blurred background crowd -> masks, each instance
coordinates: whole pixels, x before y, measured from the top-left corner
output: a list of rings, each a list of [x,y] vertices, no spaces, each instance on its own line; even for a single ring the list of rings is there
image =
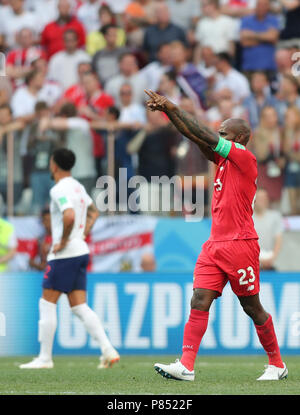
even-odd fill
[[[54,148],[65,145],[76,153],[77,161],[73,174],[93,196],[98,177],[110,171],[117,172],[121,167],[127,170],[127,180],[138,174],[150,181],[152,176],[204,176],[204,187],[208,190],[213,171],[198,149],[170,125],[167,117],[160,113],[147,112],[145,106],[146,96],[143,89],[149,88],[166,96],[216,131],[223,120],[232,117],[242,117],[249,121],[253,132],[250,147],[258,159],[258,187],[263,188],[271,206],[284,215],[297,215],[300,211],[300,64],[300,0],[130,0],[0,0],[0,47],[1,55],[0,100],[0,189],[2,214],[7,214],[8,196],[13,201],[13,215],[38,215],[49,201],[49,190],[53,184],[48,170],[49,156]],[[113,140],[112,154],[108,154],[109,140]],[[209,197],[205,191],[205,202],[208,206]],[[10,177],[12,192],[8,194]]]

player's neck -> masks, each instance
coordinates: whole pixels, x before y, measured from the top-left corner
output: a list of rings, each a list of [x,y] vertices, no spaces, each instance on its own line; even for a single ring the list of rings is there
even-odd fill
[[[57,183],[61,180],[68,177],[71,177],[71,173],[69,172],[58,172],[54,177],[54,181]]]

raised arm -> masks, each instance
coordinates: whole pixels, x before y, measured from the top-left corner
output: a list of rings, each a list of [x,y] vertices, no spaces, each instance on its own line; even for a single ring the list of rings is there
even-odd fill
[[[165,97],[158,94],[152,91],[147,91],[145,91],[151,99],[147,101],[147,105],[150,110],[154,111],[158,110],[166,113],[173,124],[183,135],[198,145],[201,150],[208,160],[215,162],[214,149],[217,145],[219,140],[218,135],[194,117],[171,102]]]

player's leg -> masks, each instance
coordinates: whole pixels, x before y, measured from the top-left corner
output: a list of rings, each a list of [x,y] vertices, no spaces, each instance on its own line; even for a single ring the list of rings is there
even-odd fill
[[[53,343],[56,330],[57,326],[57,312],[56,310],[57,306],[56,304],[61,294],[61,292],[57,290],[44,288],[42,296],[39,301],[39,311],[38,334],[38,339],[40,343],[40,351],[38,357],[34,359],[29,363],[20,365],[20,369],[32,369],[53,368],[52,353]]]
[[[201,341],[207,329],[210,307],[214,299],[221,295],[223,289],[227,281],[227,278],[223,271],[212,262],[209,254],[211,247],[211,243],[205,243],[203,247],[202,251],[198,258],[195,269],[194,274],[193,295],[191,301],[191,310],[189,318],[184,329],[182,353],[181,359],[170,365],[165,365],[158,363],[154,364],[155,369],[164,377],[185,380],[194,380],[194,365]]]
[[[259,340],[268,356],[269,363],[263,375],[257,380],[278,380],[287,377],[288,370],[282,360],[272,319],[272,316],[265,311],[260,301],[259,294],[256,294],[252,296],[240,296],[239,300],[246,314],[253,320]]]
[[[86,260],[83,258],[79,268],[78,274],[74,284],[75,289],[74,289],[67,294],[70,306],[72,311],[83,323],[88,333],[98,342],[102,355],[100,358],[100,363],[98,367],[100,369],[111,367],[112,365],[120,360],[120,356],[110,342],[107,336],[99,318],[95,312],[86,304],[86,269],[88,262],[88,255]]]
[[[203,337],[206,331],[207,327],[210,307],[213,301],[219,294],[218,292],[207,289],[195,288],[193,291],[193,295],[191,301],[191,309],[188,321],[185,325],[183,338],[182,355],[181,359],[169,365],[157,363],[154,366],[158,373],[167,378],[171,378],[181,380],[194,381],[194,366],[200,344]]]

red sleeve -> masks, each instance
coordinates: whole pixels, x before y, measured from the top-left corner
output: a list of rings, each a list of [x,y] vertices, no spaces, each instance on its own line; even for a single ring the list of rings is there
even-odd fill
[[[230,160],[238,166],[240,170],[245,171],[249,171],[249,167],[253,166],[253,163],[257,164],[256,163],[256,159],[254,155],[244,146],[239,144],[239,143],[232,142],[232,144],[231,148],[227,157]]]
[[[6,64],[13,65],[15,64],[15,51],[13,50],[9,52],[6,58]]]

